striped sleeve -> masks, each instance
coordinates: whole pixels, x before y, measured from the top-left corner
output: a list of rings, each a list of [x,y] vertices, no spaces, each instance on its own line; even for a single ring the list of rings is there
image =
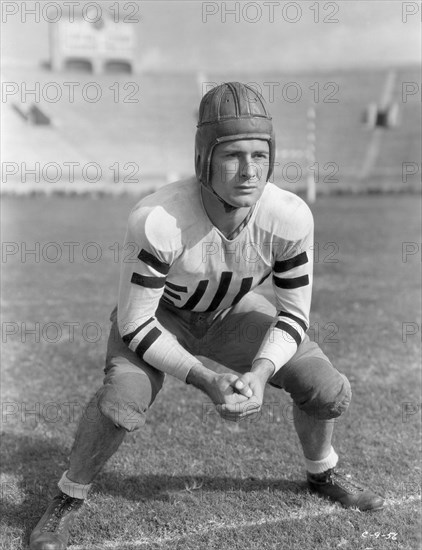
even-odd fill
[[[145,224],[143,218],[137,213],[136,218],[132,213],[129,220],[124,249],[135,252],[122,258],[120,277],[118,305],[118,325],[120,334],[125,344],[143,360],[157,369],[172,375],[185,382],[189,370],[199,361],[179,344],[174,336],[161,325],[156,317],[156,312],[165,287],[166,279],[171,267],[172,259],[172,252],[165,253],[150,242],[145,230]]]
[[[277,314],[271,326],[255,359],[266,358],[273,362],[276,372],[293,357],[304,338],[309,325],[309,319],[312,289],[313,267],[313,219],[309,208],[305,206],[300,211],[301,218],[295,221],[301,230],[296,240],[290,242],[285,246],[275,247],[276,254],[273,269],[272,279],[277,311]]]

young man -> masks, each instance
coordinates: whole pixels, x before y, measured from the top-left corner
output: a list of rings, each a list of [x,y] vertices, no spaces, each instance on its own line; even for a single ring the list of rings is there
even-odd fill
[[[118,304],[111,317],[112,324],[107,353],[104,384],[87,406],[101,412],[82,416],[70,458],[70,466],[58,483],[60,492],[53,500],[31,536],[31,550],[57,550],[66,548],[70,528],[95,476],[119,446],[126,433],[141,427],[167,373],[205,392],[223,418],[235,421],[260,412],[266,383],[287,390],[294,402],[294,423],[303,451],[310,489],[347,507],[371,510],[383,508],[383,499],[336,472],[337,456],[331,444],[333,419],[341,415],[350,404],[351,392],[347,379],[334,368],[318,346],[307,337],[312,283],[313,220],[310,210],[301,199],[269,182],[274,167],[275,143],[271,119],[262,97],[250,87],[234,82],[221,85],[208,92],[201,101],[196,139],[196,177],[169,185],[140,201],[129,216],[126,241],[137,245],[137,261],[122,263]],[[275,306],[253,290],[272,275]],[[208,357],[237,372],[217,374],[197,360],[198,355]],[[244,337],[250,324],[261,329],[262,338],[258,344]]]

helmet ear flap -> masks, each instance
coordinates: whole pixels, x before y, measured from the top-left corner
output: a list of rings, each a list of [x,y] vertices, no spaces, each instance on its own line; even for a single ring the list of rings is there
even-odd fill
[[[201,156],[199,152],[196,154],[195,163],[195,170],[197,178],[200,182],[202,180],[201,167]]]

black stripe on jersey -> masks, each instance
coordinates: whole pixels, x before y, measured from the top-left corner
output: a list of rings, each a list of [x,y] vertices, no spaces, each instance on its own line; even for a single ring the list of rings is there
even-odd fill
[[[242,281],[240,289],[238,293],[231,304],[232,306],[236,304],[248,293],[252,286],[253,281],[253,277],[246,277],[248,278],[243,278]]]
[[[181,309],[192,310],[199,302],[204,294],[209,283],[209,280],[201,280],[198,285],[195,291],[192,295]]]
[[[125,344],[129,345],[129,344],[136,335],[145,327],[155,319],[152,317],[145,322],[134,330],[134,331],[123,336],[122,340],[123,340]]]
[[[261,285],[271,274],[271,272],[270,272],[262,278],[259,282],[258,285]]]
[[[180,300],[181,300],[181,297],[178,295],[172,292],[165,288],[164,290],[164,294],[165,293],[175,299]]]
[[[163,332],[156,327],[153,327],[148,333],[141,341],[138,345],[136,349],[136,354],[142,358],[145,353],[149,348],[159,337]]]
[[[278,321],[275,326],[275,328],[277,328],[286,332],[294,339],[297,345],[298,346],[299,346],[301,342],[301,338],[299,333],[289,324],[281,321]]]
[[[157,289],[164,287],[165,282],[165,278],[161,277],[150,277],[141,275],[135,272],[133,272],[131,280],[132,283],[148,288],[152,288]]]
[[[305,331],[307,330],[307,326],[305,322],[301,319],[293,314],[280,310],[277,315],[280,317],[286,317],[296,322]]]
[[[292,258],[285,260],[280,261],[276,261],[273,269],[275,273],[282,273],[305,264],[308,262],[308,258],[306,252],[303,252]]]
[[[164,275],[168,274],[170,267],[169,265],[161,261],[153,255],[144,249],[142,249],[137,258],[142,261],[148,265]]]
[[[207,312],[216,310],[227,293],[233,274],[232,272],[222,272],[219,285],[215,295],[210,305],[207,309]]]
[[[168,281],[167,280],[166,285],[171,289],[180,292],[185,292],[185,294],[188,290],[186,286],[183,286],[177,285]]]
[[[173,302],[165,297],[165,296],[164,294],[161,298],[161,300],[173,306],[175,306],[174,302]]]
[[[273,280],[275,285],[280,288],[285,289],[294,289],[305,286],[309,285],[309,276],[307,275],[294,278],[280,278],[273,276]]]

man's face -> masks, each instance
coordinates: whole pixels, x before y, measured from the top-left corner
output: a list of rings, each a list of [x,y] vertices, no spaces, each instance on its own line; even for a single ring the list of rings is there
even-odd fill
[[[213,151],[211,163],[211,185],[218,195],[228,203],[237,207],[246,207],[254,205],[262,195],[267,179],[269,168],[269,145],[267,141],[256,139],[252,140],[239,140],[218,144]]]

